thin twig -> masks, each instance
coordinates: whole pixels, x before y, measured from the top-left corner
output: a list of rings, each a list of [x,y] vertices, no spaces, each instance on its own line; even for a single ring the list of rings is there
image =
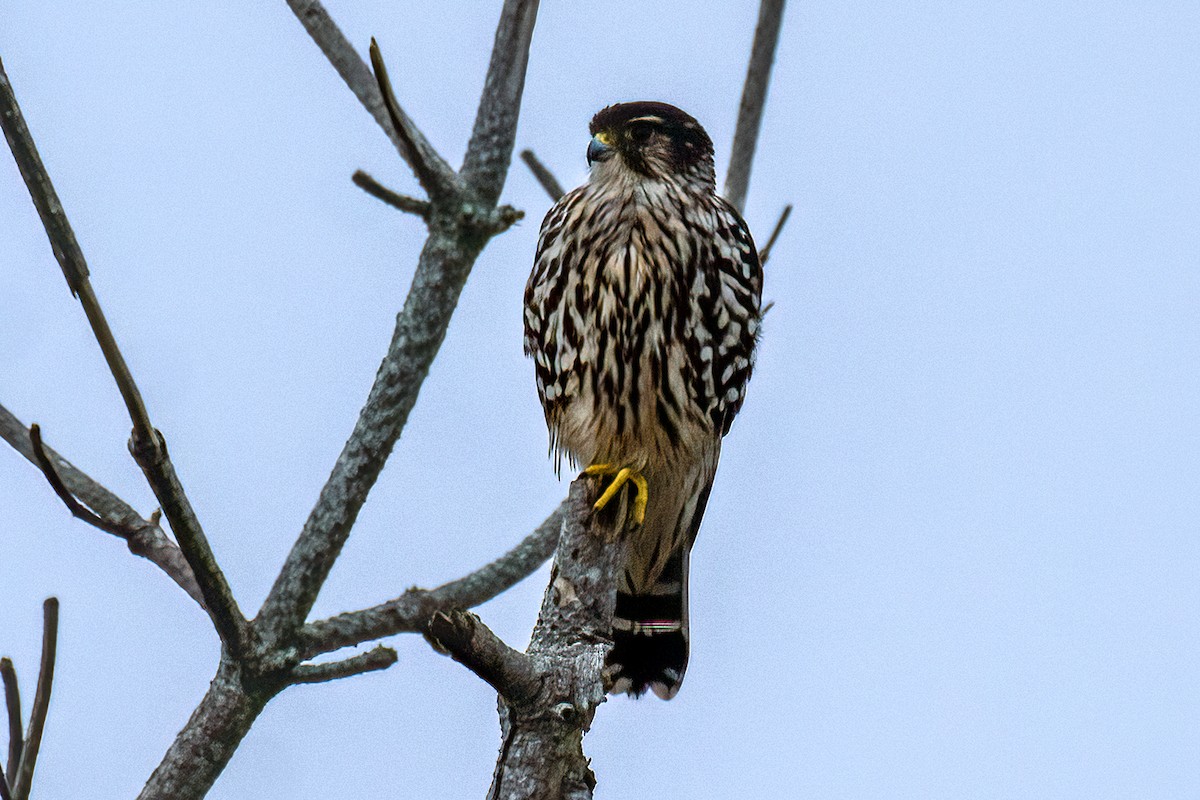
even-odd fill
[[[749,185],[751,170],[784,10],[784,0],[762,0],[743,91],[724,189],[724,196],[739,212],[743,212]]]
[[[510,551],[494,561],[469,574],[431,590],[411,589],[395,599],[368,609],[341,614],[329,619],[312,622],[305,626],[301,635],[302,653],[309,658],[322,653],[398,634],[423,631],[433,613],[441,609],[474,607],[502,593],[533,572],[550,557],[556,546],[566,506],[565,500],[543,523]]]
[[[427,159],[424,152],[417,143],[417,133],[414,125],[401,109],[397,100],[377,41],[372,37],[370,48],[371,63],[383,100],[394,130],[412,155],[409,163],[420,184],[432,201],[458,195],[458,177],[441,159],[433,160]]]
[[[362,170],[358,170],[352,174],[352,181],[367,193],[400,210],[420,217],[427,220],[430,212],[430,204],[426,201],[397,193],[380,184],[369,174]]]
[[[87,265],[64,210],[45,170],[16,100],[12,85],[0,59],[0,125],[47,233],[48,238],[73,296],[77,296],[89,274]]]
[[[177,545],[167,537],[160,526],[157,512],[149,520],[143,519],[134,508],[66,460],[43,442],[42,450],[54,466],[54,471],[71,494],[99,516],[110,521],[122,531],[132,531],[128,537],[118,533],[126,543],[131,553],[147,559],[159,567],[193,598],[203,609],[204,600],[191,568]],[[31,431],[14,415],[0,404],[0,437],[35,466],[42,467],[33,448]]]
[[[73,516],[101,530],[127,540],[134,530],[122,523],[106,519],[80,503],[64,484],[45,449],[41,439],[40,426],[35,423],[30,426],[30,438],[38,465],[49,484]]]
[[[223,642],[235,653],[242,649],[246,625],[189,502],[168,455],[164,438],[152,425],[138,389],[117,344],[90,283],[84,258],[19,108],[8,77],[0,63],[0,119],[11,150],[44,225],[48,237],[70,287],[79,299],[126,405],[133,425],[130,448],[156,496],[200,587],[206,607]]]
[[[369,112],[395,145],[402,158],[415,170],[418,163],[429,165],[449,177],[454,175],[453,171],[406,115],[397,107],[400,118],[404,120],[407,137],[402,136],[394,125],[372,72],[318,0],[287,0],[289,6],[310,36],[363,106]]]
[[[384,670],[395,664],[398,659],[396,651],[390,647],[379,645],[371,650],[339,661],[319,664],[301,664],[293,669],[290,682],[296,684],[307,684],[324,682],[358,675],[369,672]]]
[[[152,436],[153,430],[143,400],[118,347],[90,284],[86,261],[21,112],[8,77],[0,61],[0,122],[11,151],[44,226],[48,238],[71,291],[80,301],[128,410],[135,430],[145,436]]]
[[[10,791],[8,782],[5,776],[0,772],[0,800],[13,800]]]
[[[542,684],[542,677],[534,663],[527,655],[510,647],[485,625],[478,616],[462,609],[452,609],[445,612],[439,611],[434,613],[427,627],[427,638],[435,648],[450,655],[490,685],[509,702],[518,705],[525,704],[536,696]]]
[[[7,767],[7,779],[9,783],[15,779],[24,745],[24,737],[19,686],[13,662],[8,657],[0,659],[0,674],[4,687],[7,713],[9,740]]]
[[[787,204],[784,208],[775,226],[766,243],[759,251],[759,255],[760,263],[765,265],[770,255],[772,249],[779,237],[785,225],[789,218],[793,208],[792,204]]]
[[[19,800],[29,797],[33,777],[49,707],[53,683],[56,654],[59,604],[57,598],[51,597],[44,602],[44,626],[41,662],[35,695],[31,710],[30,722],[16,777],[11,787],[13,796]]]
[[[520,154],[521,158],[531,171],[539,183],[550,197],[552,201],[557,202],[565,193],[561,184],[549,169],[542,163],[531,149],[523,149]]]

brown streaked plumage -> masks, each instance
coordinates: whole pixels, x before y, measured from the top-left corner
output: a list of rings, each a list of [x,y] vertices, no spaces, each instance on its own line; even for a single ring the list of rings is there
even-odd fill
[[[748,228],[736,210],[716,194],[712,141],[695,119],[666,103],[639,102],[607,106],[591,120],[590,181],[565,195],[546,215],[525,297],[525,350],[534,358],[537,382],[557,463],[565,452],[573,462],[607,474],[625,467],[647,487],[643,524],[631,528],[627,564],[618,579],[618,596],[609,674],[613,691],[639,694],[648,689],[667,699],[677,692],[687,664],[687,563],[715,475],[722,439],[740,408],[752,367],[761,316],[762,269]]]

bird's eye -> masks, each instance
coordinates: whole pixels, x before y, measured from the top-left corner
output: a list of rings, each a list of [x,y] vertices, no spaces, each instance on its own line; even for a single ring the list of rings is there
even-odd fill
[[[647,142],[653,133],[653,127],[650,123],[644,122],[637,122],[630,125],[628,132],[629,139],[636,144],[643,144]]]

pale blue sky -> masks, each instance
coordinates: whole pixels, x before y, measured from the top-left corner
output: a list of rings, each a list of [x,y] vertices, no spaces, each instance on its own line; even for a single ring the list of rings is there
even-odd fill
[[[767,270],[768,316],[757,373],[731,435],[693,562],[691,668],[677,700],[606,703],[586,741],[604,798],[1180,798],[1200,795],[1200,102],[1200,6],[1193,2],[793,3],[787,13],[746,217],[762,239],[787,201],[797,208]],[[423,238],[421,226],[364,195],[348,181],[356,167],[405,192],[416,183],[283,4],[16,1],[0,29],[1,55],[94,272],[94,283],[244,610],[256,610],[345,439],[382,354]],[[548,199],[519,165],[504,192],[529,218],[484,251],[410,423],[315,611],[328,616],[457,576],[496,556],[540,521],[566,492],[553,476],[530,366],[520,354],[521,294]],[[203,692],[216,664],[216,639],[204,615],[165,578],[108,537],[71,520],[33,468],[0,450],[0,652],[13,656],[31,692],[45,595],[63,600],[59,676],[36,788],[41,797],[133,797]],[[492,691],[464,670],[409,636],[395,640],[401,663],[381,675],[288,691],[267,708],[210,797],[482,797],[499,743]],[[533,146],[567,185],[583,180],[587,119],[617,100],[664,99],[690,110],[713,134],[723,174],[757,3],[545,3],[535,37],[517,146]],[[71,299],[7,152],[0,162],[0,400],[86,470],[148,513],[154,504],[124,446],[130,426],[78,307]],[[469,133],[499,4],[457,0],[434,13],[390,2],[328,3],[356,45],[378,37],[404,106],[454,164]],[[536,613],[545,572],[480,611],[511,643],[523,645]]]

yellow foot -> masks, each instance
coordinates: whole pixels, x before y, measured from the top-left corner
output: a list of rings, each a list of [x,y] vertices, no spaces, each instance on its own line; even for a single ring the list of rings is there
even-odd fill
[[[643,525],[648,498],[648,483],[642,474],[628,467],[619,467],[614,464],[597,464],[586,467],[583,474],[604,476],[615,475],[614,479],[594,505],[594,509],[598,511],[603,509],[616,495],[627,482],[633,482],[637,491],[631,513],[632,521],[637,525]]]

